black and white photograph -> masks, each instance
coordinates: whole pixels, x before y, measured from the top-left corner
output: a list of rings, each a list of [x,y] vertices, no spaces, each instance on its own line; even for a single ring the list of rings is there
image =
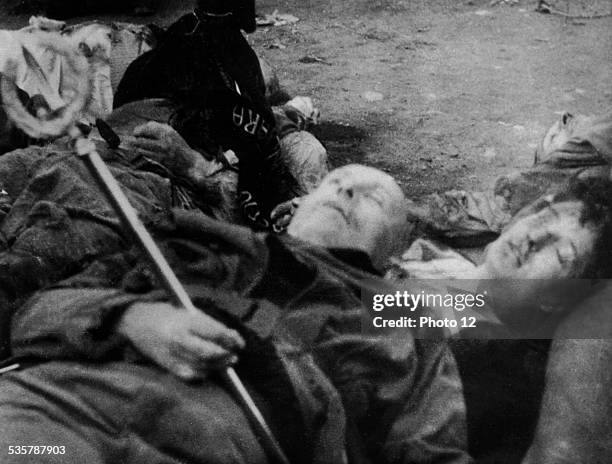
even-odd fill
[[[0,0],[0,464],[612,464],[612,0]]]

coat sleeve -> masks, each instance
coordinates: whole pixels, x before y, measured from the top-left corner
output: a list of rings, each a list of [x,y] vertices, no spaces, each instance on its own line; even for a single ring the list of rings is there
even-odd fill
[[[418,364],[417,375],[410,391],[403,396],[403,402],[389,410],[391,424],[383,446],[385,457],[388,463],[435,463],[461,464],[473,462],[467,451],[467,425],[465,405],[461,383],[456,363],[445,342],[441,341],[417,341]]]
[[[126,346],[126,341],[114,331],[115,325],[125,310],[134,302],[142,299],[142,295],[132,295],[113,289],[98,288],[85,291],[72,289],[54,289],[40,293],[27,303],[14,318],[12,327],[11,340],[13,355],[19,357],[31,357],[47,359],[89,359],[96,360],[108,357],[112,353],[117,353]]]
[[[114,329],[116,323],[123,313],[132,303],[146,299],[160,298],[160,294],[125,292],[118,284],[133,264],[131,255],[117,255],[96,262],[80,274],[38,293],[19,308],[12,320],[11,333],[11,346],[13,354],[18,357],[32,357],[46,359],[102,359],[126,346],[126,340],[119,336]]]
[[[612,361],[612,314],[610,310],[611,286],[607,284],[603,288],[581,303],[562,321],[557,329],[548,358],[544,395],[533,442],[522,464],[579,464],[612,462],[612,374],[610,368]]]
[[[328,318],[315,349],[318,361],[341,394],[347,414],[359,437],[350,445],[352,452],[364,455],[373,462],[393,464],[422,463],[437,463],[460,464],[472,462],[467,450],[467,434],[465,406],[459,374],[453,357],[444,341],[416,340],[404,332],[383,337],[363,335],[351,321],[354,330],[346,331],[346,315],[339,318]]]
[[[122,358],[129,343],[114,330],[125,309],[137,301],[168,301],[167,293],[161,289],[147,263],[140,260],[138,251],[134,250],[106,257],[95,262],[80,274],[38,293],[19,309],[12,321],[11,344],[14,355],[50,359],[74,359],[103,360]],[[177,237],[161,244],[162,250],[196,305],[210,316],[239,330],[244,326],[261,337],[267,337],[280,313],[279,309],[265,300],[255,300],[240,294],[247,290],[257,266],[250,258],[240,259],[235,254],[225,253],[207,246]],[[248,236],[234,237],[233,246],[251,246]],[[227,233],[223,238],[227,248],[232,238]],[[241,237],[246,239],[245,243],[240,242]],[[200,235],[205,233],[199,228]]]

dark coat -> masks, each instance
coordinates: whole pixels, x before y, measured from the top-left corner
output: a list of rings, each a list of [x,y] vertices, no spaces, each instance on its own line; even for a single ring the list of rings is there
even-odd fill
[[[434,462],[455,463],[470,462],[465,450],[465,420],[461,386],[452,356],[443,342],[417,340],[405,332],[384,337],[361,335],[359,289],[377,287],[379,291],[389,290],[388,284],[370,273],[351,267],[326,251],[295,240],[254,234],[246,229],[223,224],[192,213],[179,212],[169,221],[163,221],[156,227],[166,252],[198,306],[241,332],[248,344],[236,369],[255,392],[286,449],[295,450],[294,462],[338,462],[338,454],[346,450],[353,462],[400,463]],[[125,362],[126,341],[114,333],[113,326],[124,309],[135,300],[163,298],[145,267],[129,252],[94,263],[86,272],[38,295],[16,315],[13,327],[13,347],[16,355],[77,361],[92,369],[91,363]],[[170,414],[155,421],[154,426],[163,428],[165,419],[183,423],[180,407]],[[255,450],[234,462],[256,462],[262,451]],[[44,363],[7,379],[18,382],[33,369],[48,369]],[[196,443],[177,441],[183,454],[192,453]],[[46,379],[53,389],[63,389],[62,373],[57,371],[58,380]],[[103,389],[112,396],[117,389],[107,380]],[[181,400],[178,392],[164,392],[180,406]],[[336,394],[341,398],[344,407],[334,411]],[[206,429],[194,434],[206,442]],[[220,445],[239,432],[231,432]],[[349,432],[339,434],[347,423]],[[249,437],[250,431],[237,434]]]

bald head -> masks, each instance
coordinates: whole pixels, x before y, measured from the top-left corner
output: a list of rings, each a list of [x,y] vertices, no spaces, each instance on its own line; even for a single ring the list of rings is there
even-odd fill
[[[362,250],[369,254],[375,266],[382,266],[399,245],[406,225],[406,206],[404,194],[392,177],[385,173],[376,169],[360,165],[349,165],[337,169],[328,174],[316,190],[304,197],[289,226],[288,233],[303,240],[328,248],[350,248]]]

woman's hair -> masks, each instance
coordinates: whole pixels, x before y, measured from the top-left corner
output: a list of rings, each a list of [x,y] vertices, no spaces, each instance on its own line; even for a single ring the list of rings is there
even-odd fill
[[[588,179],[572,179],[566,186],[553,196],[553,202],[580,201],[583,205],[580,220],[581,224],[593,227],[598,230],[597,239],[594,246],[592,258],[581,276],[575,276],[582,278],[612,278],[612,181],[608,179],[598,178]]]

